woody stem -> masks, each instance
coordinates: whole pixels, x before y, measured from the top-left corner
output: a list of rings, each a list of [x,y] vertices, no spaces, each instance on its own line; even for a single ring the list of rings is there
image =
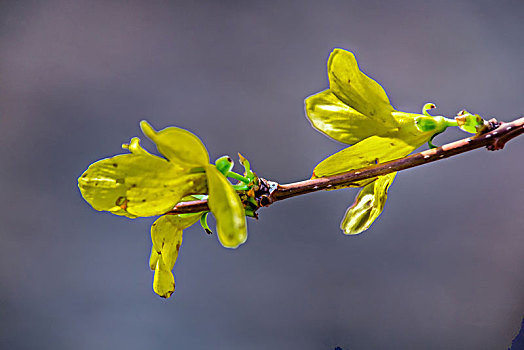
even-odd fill
[[[287,184],[273,184],[273,190],[267,192],[260,201],[261,206],[268,206],[277,201],[317,191],[331,189],[335,187],[348,187],[352,184],[364,180],[380,176],[433,162],[476,149],[484,147],[491,151],[502,149],[508,141],[524,133],[524,116],[511,122],[499,124],[495,121],[489,121],[499,127],[483,134],[446,144],[440,147],[428,150],[399,159],[336,175],[313,179]],[[208,210],[207,200],[178,203],[168,214],[193,213]]]

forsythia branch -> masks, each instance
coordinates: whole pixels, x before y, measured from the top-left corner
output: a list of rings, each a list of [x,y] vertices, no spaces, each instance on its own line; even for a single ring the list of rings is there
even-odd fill
[[[348,187],[355,182],[380,176],[429,163],[483,147],[493,151],[502,149],[508,141],[524,133],[524,116],[511,122],[505,123],[498,123],[492,119],[491,123],[499,126],[485,133],[450,143],[437,148],[428,150],[399,159],[340,174],[282,185],[265,179],[261,179],[265,184],[269,184],[267,194],[262,195],[259,201],[260,206],[266,207],[277,201],[321,190],[329,190]],[[207,200],[194,201],[179,203],[168,214],[194,213],[209,210]]]

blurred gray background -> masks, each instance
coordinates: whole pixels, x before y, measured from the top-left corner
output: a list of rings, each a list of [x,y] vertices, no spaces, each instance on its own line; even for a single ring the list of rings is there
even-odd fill
[[[480,150],[400,173],[391,189],[385,212],[366,234],[353,237],[343,236],[337,225],[357,192],[353,189],[313,194],[287,200],[261,211],[259,221],[249,220],[249,241],[237,250],[227,250],[196,226],[187,230],[175,271],[177,289],[170,300],[159,299],[151,290],[152,272],[148,269],[151,218],[131,220],[92,210],[77,191],[77,178],[93,161],[122,152],[119,145],[140,134],[137,122],[145,118],[158,128],[176,124],[200,135],[214,159],[224,154],[247,156],[259,175],[284,183],[306,179],[317,162],[344,147],[313,130],[304,116],[302,99],[327,87],[326,60],[332,48],[341,47],[355,52],[362,69],[385,87],[393,104],[400,110],[418,112],[426,101],[437,103],[438,113],[452,117],[460,108],[503,120],[514,120],[524,112],[524,3],[520,1],[177,1],[0,1],[0,182],[2,196],[0,216],[0,349],[335,349],[508,349],[524,315],[524,191],[522,186],[524,138],[516,139],[499,152]],[[459,130],[450,130],[435,139],[438,145],[466,136]]]

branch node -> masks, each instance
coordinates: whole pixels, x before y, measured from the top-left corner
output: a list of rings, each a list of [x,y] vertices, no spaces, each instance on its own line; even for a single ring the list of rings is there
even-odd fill
[[[260,207],[266,207],[272,204],[273,200],[271,196],[273,192],[278,189],[278,183],[262,178],[258,178],[260,183],[257,190],[255,192],[255,199],[259,204]]]

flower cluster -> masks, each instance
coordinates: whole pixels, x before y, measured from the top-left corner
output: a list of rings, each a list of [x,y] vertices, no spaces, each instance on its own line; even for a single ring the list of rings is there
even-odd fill
[[[333,175],[401,158],[427,142],[433,148],[431,140],[449,126],[459,126],[465,131],[475,133],[478,125],[484,123],[478,115],[473,116],[466,112],[455,120],[429,115],[428,110],[436,107],[431,103],[425,104],[421,114],[402,112],[394,109],[381,85],[360,71],[353,53],[340,49],[335,49],[331,54],[328,61],[329,88],[307,98],[305,102],[307,115],[313,127],[328,136],[343,143],[353,145],[327,158],[317,165],[313,172],[313,178]],[[396,173],[392,173],[375,179],[360,181],[354,187],[363,187],[352,206],[348,209],[340,228],[347,234],[357,234],[367,230],[382,211],[386,201],[388,188],[393,181]]]
[[[177,203],[198,198],[207,198],[209,208],[216,220],[217,235],[222,245],[228,248],[236,248],[247,240],[246,220],[244,207],[236,190],[226,177],[233,164],[227,156],[215,165],[209,163],[209,155],[204,145],[195,135],[184,129],[171,127],[156,132],[147,122],[142,121],[140,125],[144,134],[154,142],[162,157],[151,154],[141,147],[138,138],[133,138],[130,143],[121,146],[131,152],[101,160],[90,165],[77,181],[82,195],[94,209],[132,218],[163,215],[152,225],[151,232],[153,244],[150,261],[150,268],[155,271],[153,286],[156,293],[163,297],[168,297],[174,292],[174,278],[171,272],[174,266],[182,241],[182,231],[207,215],[207,212],[194,214],[166,215]]]

